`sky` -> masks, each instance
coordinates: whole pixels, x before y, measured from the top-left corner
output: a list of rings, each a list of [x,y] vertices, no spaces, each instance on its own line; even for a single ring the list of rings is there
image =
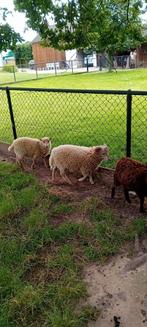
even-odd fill
[[[14,9],[13,0],[0,0],[0,7],[5,7],[9,10],[12,11],[12,16],[11,13],[7,19],[7,21],[11,27],[13,27],[15,31],[20,33],[20,34],[24,39],[25,41],[29,41],[31,42],[36,35],[37,33],[34,31],[30,29],[27,30],[29,31],[25,31],[26,26],[27,27],[26,23],[25,14],[23,13],[19,13],[18,11],[14,11]]]
[[[13,0],[0,0],[0,7],[5,7],[9,10],[11,10],[13,15],[9,15],[9,16],[7,20],[9,24],[13,27],[16,32],[19,32],[24,39],[25,41],[29,41],[31,42],[36,35],[37,33],[34,31],[30,29],[29,28],[26,32],[25,29],[27,26],[26,22],[25,15],[24,13],[20,13],[14,10]],[[142,18],[147,24],[147,11],[143,16],[142,14]]]

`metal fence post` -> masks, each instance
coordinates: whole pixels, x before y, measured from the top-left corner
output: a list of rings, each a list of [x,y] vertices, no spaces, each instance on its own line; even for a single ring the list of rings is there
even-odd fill
[[[132,119],[132,94],[131,90],[128,90],[127,97],[127,109],[126,126],[126,155],[127,157],[131,157],[131,135]]]
[[[36,79],[38,79],[38,74],[37,63],[35,66],[36,75]]]
[[[56,62],[54,62],[54,65],[55,75],[57,75],[57,71]]]
[[[16,82],[16,78],[15,69],[16,69],[14,65],[13,66],[13,70],[14,82]]]
[[[8,105],[10,116],[12,129],[14,138],[15,140],[17,137],[17,135],[15,123],[13,111],[11,99],[9,87],[6,87],[6,93],[7,97]]]
[[[73,75],[73,60],[71,60],[71,65],[72,73]]]
[[[88,72],[89,72],[88,59],[87,57],[86,62],[87,73]]]

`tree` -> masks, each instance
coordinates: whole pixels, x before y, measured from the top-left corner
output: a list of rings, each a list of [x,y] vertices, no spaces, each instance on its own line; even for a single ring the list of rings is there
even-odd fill
[[[10,12],[5,8],[0,8],[0,53],[2,50],[7,51],[5,50],[10,49],[14,50],[17,42],[22,42],[23,39],[22,38],[19,33],[16,33],[12,27],[7,23],[6,22],[6,18],[7,16]]]
[[[20,64],[22,61],[22,63],[27,62],[31,59],[33,58],[32,53],[32,48],[31,43],[27,42],[24,43],[20,44],[18,44],[16,45],[15,54],[16,64]]]
[[[142,26],[140,16],[143,4],[143,1],[137,0],[73,0],[63,1],[57,0],[53,1],[33,0],[14,0],[15,5],[17,10],[25,12],[28,20],[28,25],[37,31],[40,35],[45,46],[52,46],[59,49],[71,49],[75,48],[80,49],[89,49],[107,53],[108,55],[111,69],[112,56],[118,51],[135,48],[140,44],[143,38],[142,35]],[[51,18],[53,18],[55,27],[51,29],[49,22]]]

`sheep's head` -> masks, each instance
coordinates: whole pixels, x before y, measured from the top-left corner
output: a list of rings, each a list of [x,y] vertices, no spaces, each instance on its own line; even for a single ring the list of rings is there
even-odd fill
[[[109,160],[109,150],[108,146],[104,144],[105,145],[96,146],[95,149],[96,153],[100,155],[98,156],[100,156],[102,160]]]
[[[47,137],[42,137],[44,138],[40,139],[41,143],[40,142],[41,146],[41,147],[43,154],[45,157],[49,155],[51,151],[52,146],[51,141],[52,140]]]
[[[46,143],[49,144],[50,139],[48,137],[44,137],[40,139],[42,142],[46,144]]]

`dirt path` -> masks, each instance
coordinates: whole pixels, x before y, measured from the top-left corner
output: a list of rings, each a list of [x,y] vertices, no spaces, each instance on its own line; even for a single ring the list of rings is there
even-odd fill
[[[111,262],[103,266],[99,266],[93,265],[87,268],[85,272],[85,280],[88,286],[89,300],[89,304],[100,307],[102,309],[102,313],[99,319],[95,322],[90,323],[88,327],[115,327],[114,316],[120,317],[118,326],[123,327],[140,327],[147,326],[147,255],[143,255],[142,265],[139,261],[139,267],[136,269],[138,258],[132,260],[125,257],[118,256],[114,258]],[[129,269],[130,263],[134,262],[133,269]]]

